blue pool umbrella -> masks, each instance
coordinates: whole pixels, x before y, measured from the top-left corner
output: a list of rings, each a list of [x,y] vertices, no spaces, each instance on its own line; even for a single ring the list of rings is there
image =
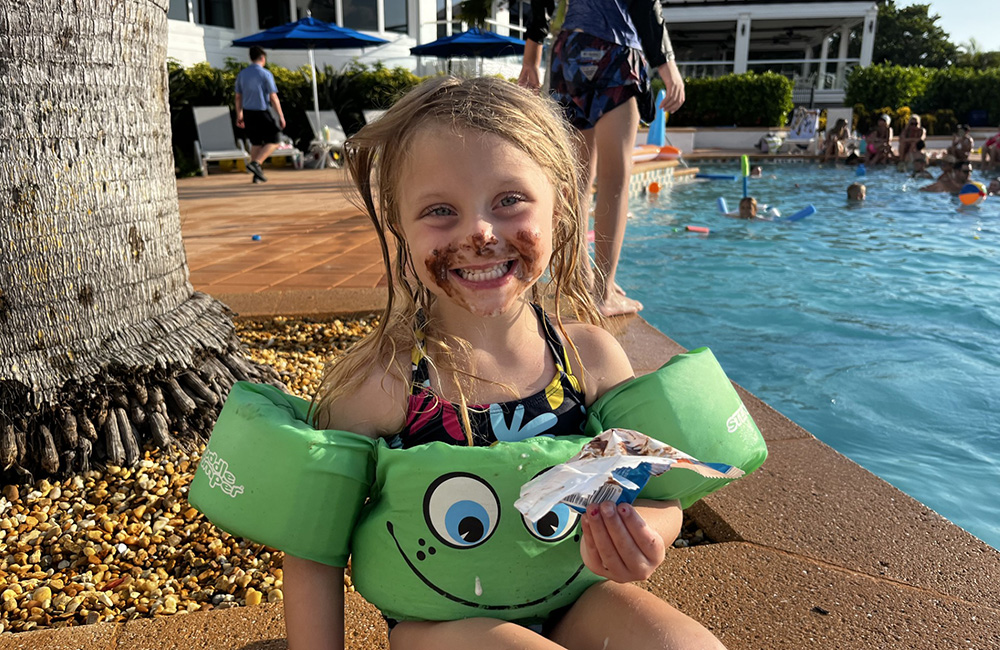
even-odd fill
[[[316,69],[313,50],[318,49],[338,49],[363,48],[367,46],[384,44],[390,41],[319,20],[309,15],[301,19],[232,41],[232,45],[245,47],[256,46],[271,49],[283,49],[308,50],[309,61],[312,71],[312,88],[316,123],[320,125]]]
[[[464,32],[456,33],[410,49],[411,54],[422,56],[433,56],[441,58],[449,58],[463,56],[482,58],[492,58],[504,56],[522,55],[525,47],[525,41],[514,37],[501,35],[493,32],[474,27]]]

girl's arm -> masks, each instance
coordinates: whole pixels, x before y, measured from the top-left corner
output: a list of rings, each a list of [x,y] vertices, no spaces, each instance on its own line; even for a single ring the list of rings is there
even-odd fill
[[[583,539],[581,543],[581,556],[590,570],[597,574],[619,582],[629,582],[648,578],[665,557],[666,546],[672,543],[679,534],[682,517],[679,501],[658,501],[639,499],[633,506],[623,505],[616,508],[611,504],[602,504],[602,508],[592,507],[583,517]],[[624,350],[610,333],[598,327],[575,323],[567,326],[568,333],[579,350],[583,369],[575,367],[575,359],[570,355],[571,364],[576,375],[584,378],[587,405],[614,387],[634,377],[634,372]]]
[[[283,564],[283,580],[284,610],[289,650],[344,650],[344,595],[343,568],[329,566],[307,560],[286,555]]]

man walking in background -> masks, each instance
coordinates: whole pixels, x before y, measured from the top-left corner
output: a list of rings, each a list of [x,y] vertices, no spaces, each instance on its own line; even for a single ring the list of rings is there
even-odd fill
[[[246,166],[254,177],[253,183],[267,181],[260,164],[271,155],[280,143],[279,134],[286,124],[278,97],[273,74],[265,69],[266,61],[266,53],[262,48],[255,46],[250,48],[249,54],[252,63],[238,74],[235,84],[236,127],[244,129],[251,144],[251,160]],[[268,109],[269,104],[273,104],[279,120],[279,125],[275,123]]]

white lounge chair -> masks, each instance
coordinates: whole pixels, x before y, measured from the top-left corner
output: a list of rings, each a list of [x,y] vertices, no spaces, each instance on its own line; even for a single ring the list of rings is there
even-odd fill
[[[789,128],[789,133],[783,144],[783,148],[787,146],[790,153],[809,153],[816,154],[820,143],[817,132],[820,113],[820,109],[809,109],[800,106],[795,108]]]
[[[207,175],[208,169],[207,163],[228,160],[242,160],[244,164],[250,161],[250,155],[240,144],[235,137],[229,108],[225,106],[198,106],[192,108],[198,137],[195,143],[195,154],[200,166],[200,171],[203,176]]]
[[[362,110],[362,114],[366,124],[370,124],[381,117],[386,113],[386,109],[370,109],[366,110]]]
[[[336,153],[342,155],[347,137],[337,114],[334,110],[319,111],[319,124],[315,111],[307,111],[306,115],[313,132],[314,138],[310,145],[310,151],[314,154],[318,153],[325,156],[323,166],[339,166],[337,159],[331,154]]]

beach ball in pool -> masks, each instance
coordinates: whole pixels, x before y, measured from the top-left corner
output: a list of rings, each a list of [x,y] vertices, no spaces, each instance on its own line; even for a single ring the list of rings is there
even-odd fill
[[[959,192],[959,199],[962,204],[968,206],[976,205],[982,202],[985,198],[987,194],[986,187],[981,183],[977,181],[971,181],[963,186]]]

